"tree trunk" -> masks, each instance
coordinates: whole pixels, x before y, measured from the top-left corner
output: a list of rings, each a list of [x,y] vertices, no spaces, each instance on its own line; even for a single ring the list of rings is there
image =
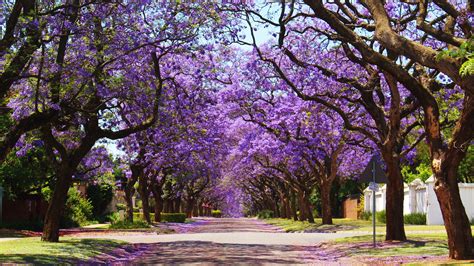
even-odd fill
[[[286,200],[284,196],[285,195],[281,195],[280,200],[281,200],[280,209],[281,207],[280,213],[280,217],[283,218],[287,218],[286,205]]]
[[[290,199],[291,203],[291,213],[293,217],[293,220],[296,221],[298,220],[297,209],[297,205],[295,193],[292,189],[291,191]]]
[[[474,244],[470,223],[461,199],[458,185],[457,172],[461,158],[448,158],[448,156],[453,154],[447,154],[444,164],[439,167],[439,171],[434,171],[435,179],[435,185],[434,189],[439,203],[448,237],[449,257],[455,259],[468,259],[473,258],[473,252]]]
[[[303,195],[303,199],[304,205],[303,205],[306,210],[306,212],[307,218],[309,223],[315,223],[313,215],[312,209],[309,198],[310,196],[310,195],[309,191],[305,191]]]
[[[193,214],[191,214],[195,217],[199,216],[198,209],[198,203],[196,202],[193,206]]]
[[[126,221],[133,223],[133,197],[135,190],[133,187],[133,185],[131,186],[129,186],[129,182],[128,181],[125,190],[126,211]]]
[[[149,192],[147,179],[145,175],[142,170],[139,176],[139,185],[138,189],[142,200],[142,203],[143,217],[147,223],[151,224],[150,210],[149,201]]]
[[[174,208],[173,212],[176,213],[182,212],[181,211],[181,197],[177,197],[174,202]]]
[[[68,191],[72,180],[72,169],[64,169],[68,167],[63,166],[56,174],[57,175],[57,179],[53,193],[45,216],[43,232],[41,240],[49,242],[59,242],[59,225],[61,217],[67,198]]]
[[[404,198],[404,189],[403,178],[401,174],[398,158],[392,157],[392,153],[391,152],[385,153],[383,157],[387,167],[387,178],[388,180],[386,194],[386,240],[389,241],[394,240],[401,241],[405,241],[407,240],[404,228],[403,206]]]
[[[195,200],[192,198],[188,198],[186,201],[186,214],[187,218],[192,218],[192,216],[193,208],[195,204]]]
[[[154,207],[155,214],[154,219],[155,222],[161,222],[161,213],[163,210],[163,201],[162,197],[163,191],[161,186],[156,181],[152,181],[152,189],[153,197],[155,202]]]
[[[321,195],[322,215],[322,224],[333,224],[332,218],[331,199],[331,183],[327,182],[328,183],[323,183],[321,186],[321,191],[320,189]]]
[[[203,208],[202,206],[203,202],[201,200],[198,204],[198,216],[204,216],[203,212]]]
[[[299,220],[301,221],[305,221],[307,218],[307,208],[305,203],[303,193],[305,192],[298,192],[299,210],[300,214],[299,215]]]

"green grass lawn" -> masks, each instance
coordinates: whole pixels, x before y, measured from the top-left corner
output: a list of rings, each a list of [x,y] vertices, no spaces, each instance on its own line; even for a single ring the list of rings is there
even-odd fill
[[[271,219],[265,219],[264,221],[270,224],[280,227],[284,230],[288,232],[302,231],[309,230],[322,230],[320,231],[329,230],[358,230],[362,228],[371,228],[371,222],[363,220],[341,219],[333,219],[333,225],[322,225],[322,219],[315,219],[314,225],[306,221],[294,221],[293,219],[273,218]],[[383,228],[384,224],[377,223],[377,227]]]
[[[22,239],[0,242],[0,263],[43,264],[74,264],[82,260],[86,260],[91,258],[111,251],[127,243],[126,242],[113,240],[89,239],[78,239],[67,237],[62,237],[59,243],[53,243],[43,242],[37,237],[27,237]]]
[[[315,219],[315,223],[311,224],[306,221],[294,221],[293,219],[273,218],[271,219],[265,219],[264,221],[270,224],[275,225],[280,227],[284,230],[288,232],[303,231],[308,230],[335,231],[363,231],[372,232],[372,222],[365,220],[357,220],[342,218],[333,218],[333,225],[322,225],[322,219]],[[405,225],[405,230],[408,234],[412,234],[409,232],[424,231],[443,231],[444,233],[445,227],[442,225]],[[376,222],[376,231],[381,233],[385,233],[385,224]],[[474,233],[474,226],[471,226],[471,228]],[[438,232],[432,232],[435,233],[440,233]]]

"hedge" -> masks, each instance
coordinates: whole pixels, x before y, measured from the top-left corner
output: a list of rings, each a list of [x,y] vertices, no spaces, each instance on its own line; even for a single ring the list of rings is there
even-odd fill
[[[161,221],[164,222],[171,222],[180,223],[184,223],[186,219],[186,214],[184,213],[161,213]]]
[[[216,218],[220,218],[222,215],[222,214],[221,210],[212,210],[211,212],[211,216]]]
[[[404,215],[404,222],[405,224],[420,225],[426,225],[426,214],[418,213],[414,213],[410,214]]]
[[[257,217],[260,219],[269,219],[274,217],[274,212],[271,210],[262,210],[257,213]]]

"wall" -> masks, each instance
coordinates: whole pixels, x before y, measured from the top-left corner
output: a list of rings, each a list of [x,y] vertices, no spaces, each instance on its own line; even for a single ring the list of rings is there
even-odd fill
[[[426,213],[428,225],[444,225],[438,201],[434,191],[434,177],[432,176],[424,183],[418,179],[415,180],[409,184],[405,184],[404,193],[404,202],[403,204],[404,214],[415,213]],[[474,218],[474,183],[459,183],[460,195],[467,214],[470,220]],[[383,185],[376,193],[376,210],[380,211],[385,209],[386,189],[386,185]],[[364,208],[365,211],[372,211],[372,192],[368,188],[364,190],[365,203]]]
[[[13,200],[3,199],[2,210],[3,208],[2,222],[12,222],[29,221],[33,221],[42,220],[46,212],[48,206],[46,201],[44,201],[41,197],[33,195]]]

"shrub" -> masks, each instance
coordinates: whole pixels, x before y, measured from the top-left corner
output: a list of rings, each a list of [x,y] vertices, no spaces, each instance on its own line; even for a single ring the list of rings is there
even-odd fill
[[[63,217],[63,221],[62,223],[64,227],[75,227],[80,226],[86,224],[88,220],[92,219],[92,213],[93,207],[90,201],[84,198],[76,188],[73,187],[68,190],[68,198],[66,202],[66,206]]]
[[[91,203],[93,207],[93,213],[95,217],[102,216],[105,212],[107,207],[111,201],[113,197],[113,189],[112,185],[105,183],[101,183],[103,184],[89,185],[87,188],[87,198]]]
[[[377,222],[384,223],[386,223],[386,212],[385,210],[381,210],[383,211],[376,212],[376,218]]]
[[[222,215],[222,214],[221,210],[212,210],[211,212],[211,216],[216,218],[220,218]]]
[[[125,212],[126,208],[126,205],[124,204],[119,203],[117,204],[116,205],[117,211],[124,210]]]
[[[112,224],[116,223],[120,221],[120,216],[118,212],[114,212],[109,214],[108,214],[105,219],[107,221],[112,223],[110,224]]]
[[[362,220],[370,220],[372,217],[372,212],[368,211],[363,211],[359,214],[359,218]]]
[[[405,224],[420,225],[426,225],[426,214],[418,213],[414,213],[410,214],[404,215],[404,222]]]
[[[180,223],[184,223],[186,219],[186,214],[184,213],[161,213],[161,218],[162,222],[171,222]]]
[[[118,221],[114,223],[111,224],[109,228],[112,229],[132,229],[149,228],[150,226],[149,224],[144,221],[140,220],[138,220],[131,223],[127,221]]]
[[[60,225],[62,228],[66,228],[75,227],[87,224],[88,221],[92,219],[92,213],[93,207],[90,201],[84,198],[80,193],[75,187],[71,187],[68,191],[68,196],[63,214],[61,218]],[[47,187],[42,190],[42,193],[47,201],[51,200],[52,192],[50,188]]]
[[[473,217],[470,221],[470,224],[473,225],[474,225],[474,219]]]
[[[262,219],[269,219],[274,217],[274,212],[271,210],[262,210],[257,213],[257,218]]]

